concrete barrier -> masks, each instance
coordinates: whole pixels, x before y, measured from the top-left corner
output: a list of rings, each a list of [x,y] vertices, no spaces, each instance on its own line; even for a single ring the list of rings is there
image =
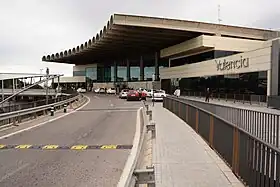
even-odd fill
[[[117,187],[130,187],[146,185],[146,186],[151,187],[155,186],[154,167],[152,166],[154,141],[155,141],[155,136],[153,136],[154,131],[153,131],[148,128],[150,124],[154,125],[154,122],[150,121],[148,118],[151,112],[147,112],[148,107],[145,106],[140,108],[137,112],[136,130],[133,143],[133,147],[128,158],[126,163],[122,174]]]

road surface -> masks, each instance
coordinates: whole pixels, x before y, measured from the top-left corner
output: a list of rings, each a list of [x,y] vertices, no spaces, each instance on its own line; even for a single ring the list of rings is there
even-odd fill
[[[37,186],[41,187],[60,186],[74,187],[81,186],[81,187],[92,186],[97,187],[116,186],[129,153],[131,149],[85,150],[53,150],[31,149],[0,149],[0,187],[30,187]],[[132,144],[135,131],[137,111],[141,106],[141,102],[128,102],[119,99],[114,96],[103,96],[89,95],[91,102],[80,110],[62,118],[32,129],[12,136],[4,139],[0,139],[0,144],[7,145],[21,144],[42,145],[51,144],[63,146],[81,145],[120,144]]]

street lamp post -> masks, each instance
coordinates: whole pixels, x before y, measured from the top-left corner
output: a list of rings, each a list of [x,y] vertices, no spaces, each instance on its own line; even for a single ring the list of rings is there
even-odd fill
[[[46,74],[47,78],[45,85],[46,85],[46,104],[48,104],[48,93],[49,89],[48,91],[48,85],[49,73],[49,69],[47,66],[46,70]]]

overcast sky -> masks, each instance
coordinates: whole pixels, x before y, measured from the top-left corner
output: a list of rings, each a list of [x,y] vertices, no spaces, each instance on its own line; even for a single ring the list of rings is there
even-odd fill
[[[52,73],[62,73],[66,75],[72,75],[72,66],[55,63],[44,63],[40,60],[42,56],[72,48],[83,43],[93,37],[107,22],[113,13],[121,13],[165,17],[210,22],[217,23],[218,17],[218,3],[221,8],[220,14],[221,14],[222,23],[227,24],[254,27],[280,29],[280,0],[176,0],[106,0],[102,1],[90,0],[1,0],[0,11],[0,72],[15,72],[40,73],[40,69],[49,66]]]

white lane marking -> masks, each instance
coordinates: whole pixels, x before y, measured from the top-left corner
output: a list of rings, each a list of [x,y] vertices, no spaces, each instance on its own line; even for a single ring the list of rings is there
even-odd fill
[[[0,179],[0,182],[3,182],[5,180],[18,172],[23,169],[30,165],[31,164],[27,163],[23,165],[17,168],[17,169],[12,171],[8,173]]]
[[[83,105],[77,109],[63,115],[49,120],[38,124],[24,129],[22,129],[18,131],[5,135],[0,137],[0,140],[3,139],[10,137],[17,134],[21,133],[25,131],[31,130],[32,129],[43,125],[48,123],[59,119],[66,116],[76,112],[77,111],[81,109],[87,105],[90,101],[90,98],[86,96],[84,96],[88,98],[88,101]]]
[[[97,99],[99,99],[101,98],[97,96],[93,96]]]

